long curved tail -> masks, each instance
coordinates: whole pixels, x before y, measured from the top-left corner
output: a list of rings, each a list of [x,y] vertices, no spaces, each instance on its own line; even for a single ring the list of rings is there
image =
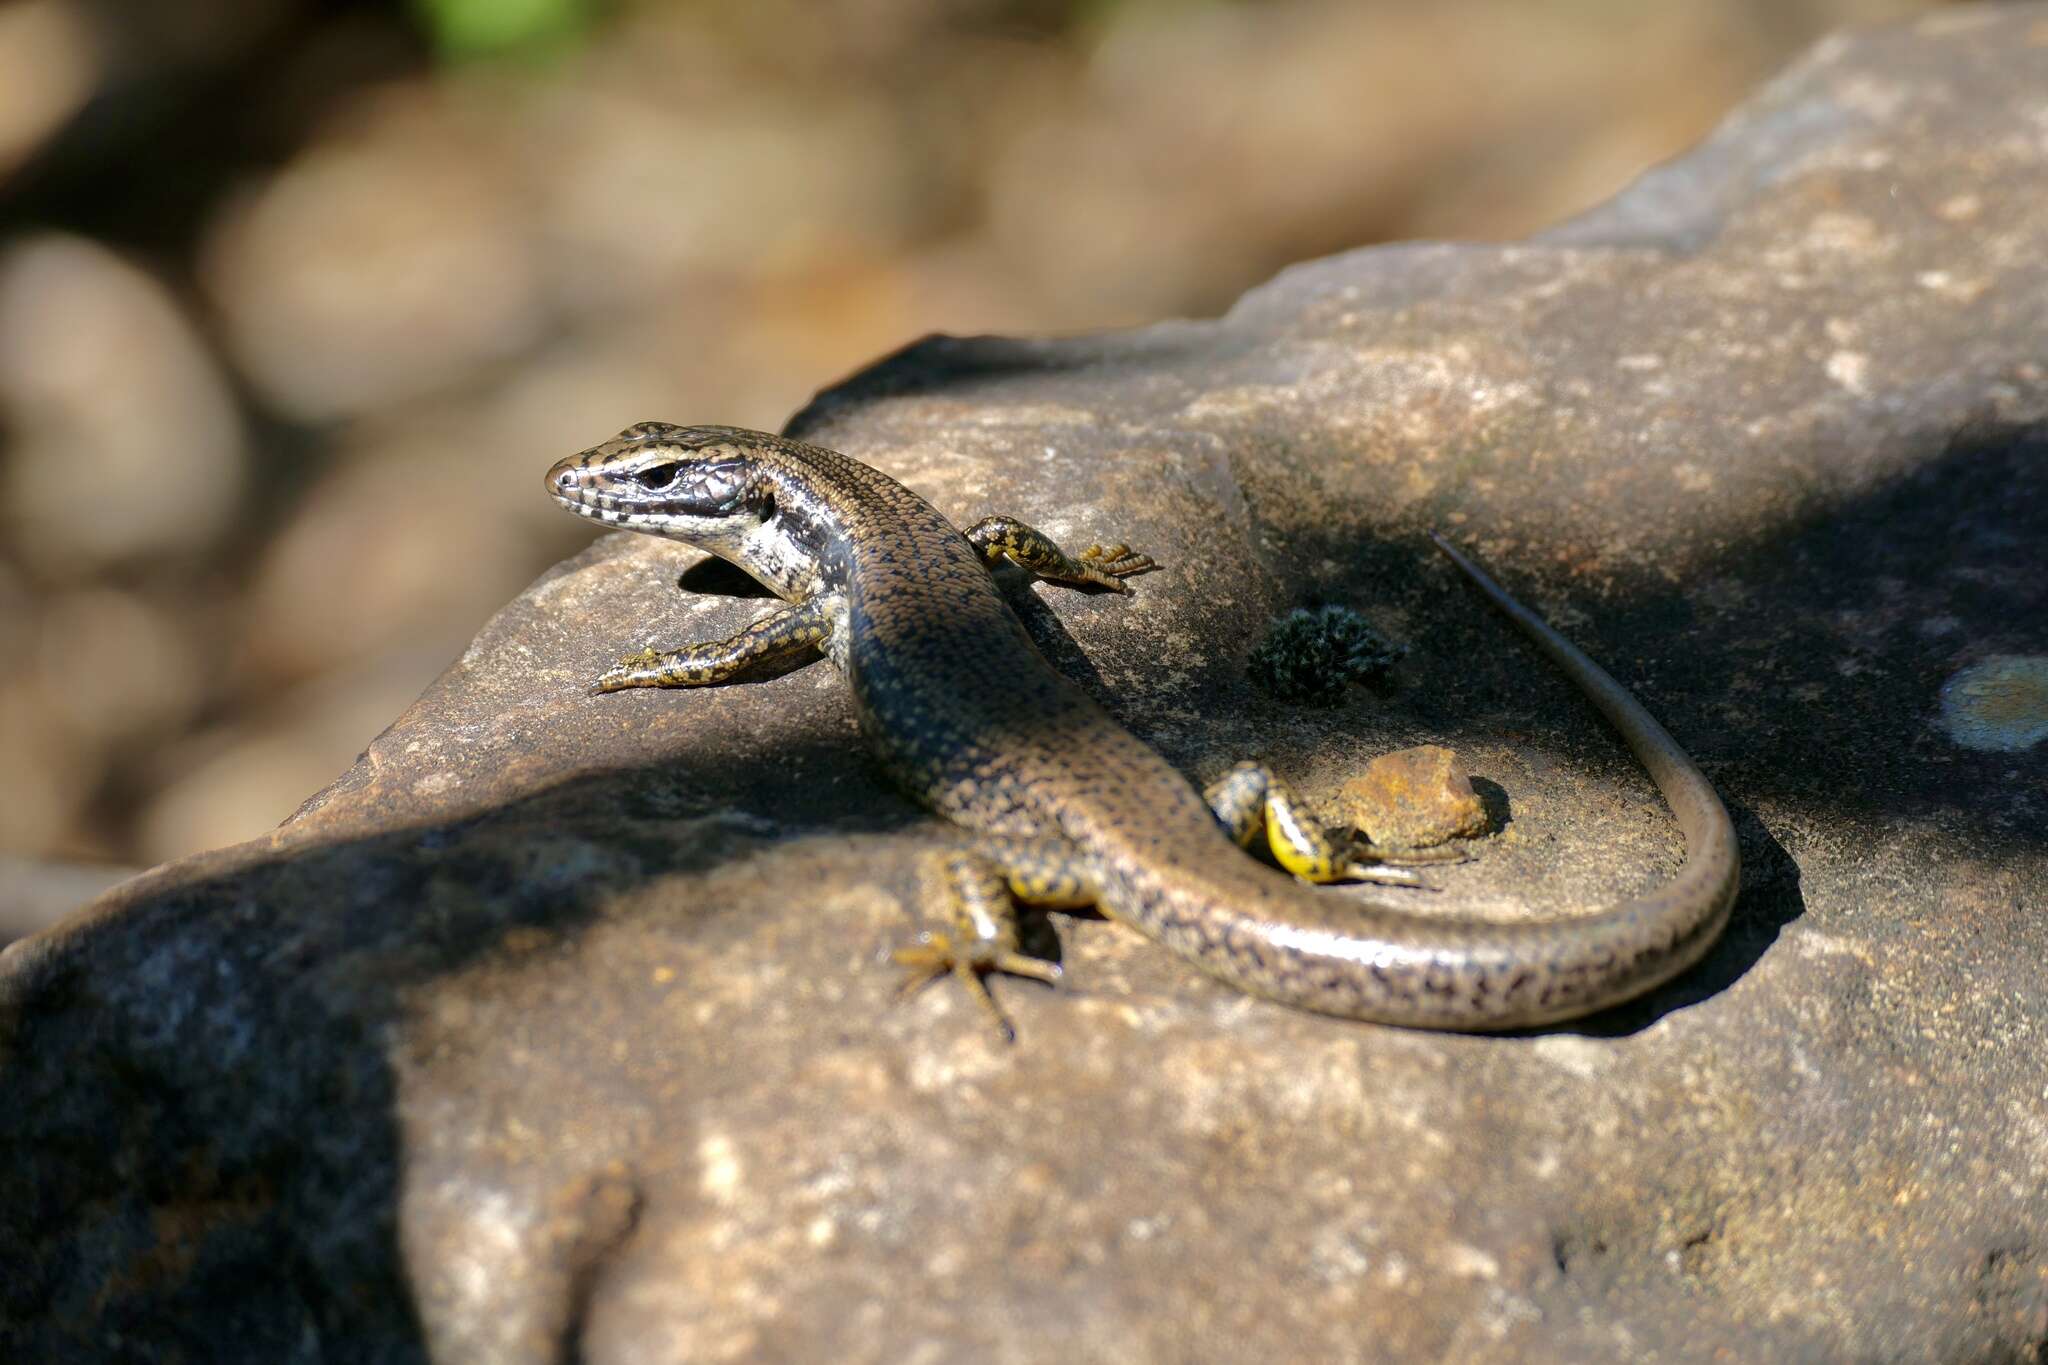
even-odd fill
[[[1553,921],[1503,923],[1448,919],[1382,904],[1363,907],[1329,898],[1275,876],[1244,859],[1192,858],[1165,867],[1131,847],[1107,863],[1123,871],[1103,908],[1150,933],[1206,970],[1247,991],[1312,1011],[1405,1026],[1464,1031],[1508,1030],[1577,1017],[1634,997],[1683,971],[1707,952],[1725,925],[1739,884],[1739,859],[1733,826],[1709,781],[1667,731],[1613,678],[1440,537],[1432,539],[1601,711],[1648,770],[1685,836],[1686,856],[1672,878],[1645,894],[1585,916]]]

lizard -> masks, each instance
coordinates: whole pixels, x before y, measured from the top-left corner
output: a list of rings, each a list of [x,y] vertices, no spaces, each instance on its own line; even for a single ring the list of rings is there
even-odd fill
[[[927,807],[973,835],[932,869],[946,922],[895,953],[911,988],[952,974],[968,987],[1007,1039],[1015,1034],[984,978],[995,972],[1057,982],[1061,968],[1019,951],[1017,907],[1096,910],[1139,930],[1232,987],[1308,1011],[1395,1025],[1458,1031],[1514,1030],[1577,1017],[1641,994],[1698,961],[1725,925],[1740,882],[1734,827],[1707,777],[1629,692],[1439,535],[1434,543],[1606,717],[1650,774],[1685,837],[1685,855],[1674,875],[1644,894],[1568,920],[1493,922],[1421,914],[1390,904],[1335,901],[1311,884],[1373,877],[1376,871],[1323,835],[1284,783],[1259,762],[1240,763],[1204,793],[1042,657],[1006,598],[1001,578],[1122,594],[1154,561],[1122,544],[1071,553],[1016,517],[990,516],[962,532],[915,491],[852,457],[794,439],[735,428],[644,423],[553,465],[546,489],[566,508],[601,525],[673,538],[733,563],[781,601],[730,638],[629,655],[597,677],[591,691],[708,686],[780,676],[828,657],[849,683],[859,726],[887,775]],[[1288,877],[1245,853],[1263,837]]]

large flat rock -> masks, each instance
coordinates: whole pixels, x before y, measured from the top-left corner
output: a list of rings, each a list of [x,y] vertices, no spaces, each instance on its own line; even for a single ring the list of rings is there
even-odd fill
[[[1041,594],[1026,613],[1046,652],[1198,781],[1257,753],[1323,800],[1380,751],[1441,742],[1492,784],[1508,824],[1426,899],[1445,914],[1565,915],[1648,886],[1674,866],[1680,842],[1646,781],[1595,717],[1426,551],[1426,528],[1451,532],[1632,686],[1714,775],[1742,828],[1746,888],[1727,939],[1702,967],[1638,1004],[1567,1027],[1507,1038],[1437,1036],[1315,1018],[1235,995],[1119,925],[1058,919],[1067,990],[998,982],[1022,1040],[1003,1048],[957,991],[895,1003],[887,952],[921,922],[920,858],[952,836],[879,781],[828,669],[722,691],[587,697],[582,685],[618,653],[727,631],[760,609],[680,546],[613,536],[542,578],[337,782],[268,839],[164,867],[0,956],[0,1354],[9,1359],[254,1361],[846,1359],[2040,1360],[2048,1351],[2047,746],[2039,742],[2048,628],[2048,7],[2013,5],[1829,42],[1705,144],[1595,213],[1527,243],[1378,248],[1297,267],[1216,320],[1066,341],[929,340],[819,397],[791,429],[873,461],[963,520],[1005,510],[1078,542],[1127,538],[1165,563],[1128,599]],[[1290,707],[1248,690],[1243,656],[1277,611],[1312,600],[1351,603],[1411,651],[1387,683],[1332,708]]]

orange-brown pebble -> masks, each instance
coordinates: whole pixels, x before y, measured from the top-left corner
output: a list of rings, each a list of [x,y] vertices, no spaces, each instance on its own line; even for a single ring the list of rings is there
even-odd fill
[[[1396,751],[1373,760],[1362,774],[1346,782],[1339,792],[1340,813],[1345,822],[1365,831],[1381,847],[1415,849],[1441,844],[1453,838],[1474,836],[1487,832],[1489,819],[1461,760],[1453,750],[1439,745],[1423,745]]]

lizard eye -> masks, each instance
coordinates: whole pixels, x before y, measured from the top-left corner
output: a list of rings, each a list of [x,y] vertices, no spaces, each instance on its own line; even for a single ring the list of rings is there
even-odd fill
[[[652,466],[635,472],[630,476],[643,487],[652,490],[666,487],[673,483],[681,468],[680,463],[671,462]]]

